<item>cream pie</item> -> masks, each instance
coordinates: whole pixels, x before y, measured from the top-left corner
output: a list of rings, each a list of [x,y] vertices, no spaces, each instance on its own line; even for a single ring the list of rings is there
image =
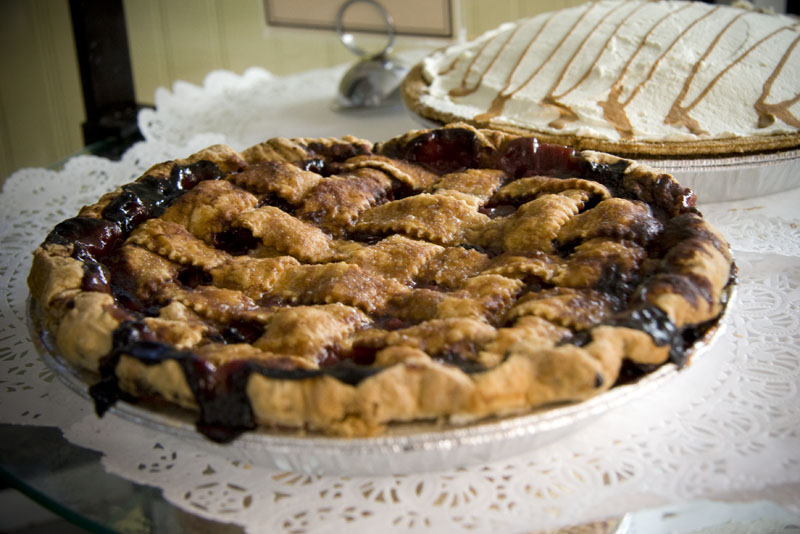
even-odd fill
[[[615,156],[542,143],[530,137],[454,124],[440,129],[415,131],[377,144],[356,138],[275,138],[241,152],[217,145],[180,160],[162,163],[56,226],[36,251],[28,283],[45,328],[53,335],[57,355],[97,375],[90,389],[100,415],[120,398],[136,402],[165,401],[197,412],[197,429],[221,442],[258,426],[302,429],[343,436],[371,436],[401,422],[465,420],[520,413],[551,404],[584,400],[669,362],[683,365],[698,339],[715,326],[726,305],[735,270],[727,244],[694,207],[694,195],[668,175]]]
[[[505,24],[469,42],[457,44],[431,54],[413,69],[402,86],[406,103],[418,115],[437,122],[461,121],[522,135],[535,135],[542,141],[630,156],[678,157],[750,153],[800,146],[800,20],[792,16],[771,14],[745,8],[695,2],[602,0]]]

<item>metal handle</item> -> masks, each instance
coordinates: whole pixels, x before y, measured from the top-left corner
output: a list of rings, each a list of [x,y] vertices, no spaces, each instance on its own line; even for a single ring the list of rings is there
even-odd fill
[[[336,23],[337,32],[341,41],[348,50],[361,57],[379,57],[390,52],[393,47],[395,39],[394,21],[392,17],[382,4],[375,0],[346,0],[339,9],[337,14]],[[345,29],[343,19],[346,11],[354,4],[359,2],[369,4],[378,10],[384,18],[386,32],[388,41],[384,48],[378,53],[369,53],[357,45],[354,35]]]

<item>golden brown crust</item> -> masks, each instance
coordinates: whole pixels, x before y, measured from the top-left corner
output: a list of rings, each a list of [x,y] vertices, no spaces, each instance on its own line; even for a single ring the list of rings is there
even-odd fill
[[[551,403],[582,400],[612,387],[625,360],[644,367],[668,362],[674,340],[664,342],[639,324],[630,312],[646,311],[676,330],[715,320],[723,310],[733,262],[724,239],[694,211],[681,204],[681,190],[672,178],[641,165],[594,151],[572,155],[602,166],[624,163],[625,170],[613,188],[586,176],[512,176],[493,158],[517,138],[509,133],[451,124],[450,133],[472,139],[479,148],[473,168],[438,170],[400,156],[427,131],[413,132],[374,146],[360,139],[274,139],[240,153],[216,146],[185,159],[153,166],[146,174],[166,182],[176,166],[211,160],[224,173],[221,180],[202,181],[157,214],[140,222],[114,246],[114,259],[94,259],[86,244],[55,239],[36,250],[29,281],[32,296],[42,307],[60,353],[74,363],[96,372],[102,359],[115,354],[119,359],[114,371],[119,388],[137,397],[157,395],[184,408],[203,410],[185,357],[208,369],[247,369],[238,380],[255,423],[303,428],[348,436],[375,435],[392,423],[428,419],[466,419],[519,412]],[[175,352],[161,363],[137,358],[132,347],[139,336]],[[81,211],[81,216],[103,225],[105,211],[123,192],[121,188]],[[126,324],[136,324],[133,345],[114,346],[114,335]],[[314,157],[327,158],[332,172],[326,176],[300,167]],[[349,369],[335,367],[346,360],[363,371],[355,380],[339,379]],[[614,187],[622,187],[630,198],[620,198]]]
[[[303,261],[318,262],[323,261],[331,255],[333,242],[330,236],[315,226],[306,223],[273,206],[266,206],[248,211],[239,214],[233,221],[233,225],[247,229],[266,246],[282,253],[287,253]]]
[[[34,252],[32,269],[28,279],[28,283],[32,297],[47,309],[54,298],[66,291],[78,290],[81,286],[84,274],[82,262],[72,258],[63,247],[49,245],[38,249]]]
[[[71,304],[65,314],[61,317],[55,330],[56,342],[61,354],[70,361],[95,372],[98,371],[100,360],[112,349],[112,332],[120,324],[113,314],[114,302],[110,295],[94,292],[80,292],[70,298]]]

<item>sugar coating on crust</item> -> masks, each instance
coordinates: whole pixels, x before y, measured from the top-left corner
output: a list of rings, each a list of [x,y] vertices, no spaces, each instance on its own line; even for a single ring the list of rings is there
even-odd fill
[[[115,379],[121,389],[134,396],[156,395],[206,416],[209,395],[221,395],[217,403],[235,402],[256,424],[286,426],[348,436],[376,435],[397,422],[476,418],[515,413],[555,402],[583,400],[613,387],[623,365],[661,366],[684,348],[681,333],[718,318],[725,306],[725,289],[732,279],[732,259],[724,239],[687,204],[690,195],[668,176],[615,156],[547,147],[569,170],[530,169],[518,175],[513,157],[527,139],[458,123],[439,130],[419,130],[376,145],[357,139],[273,139],[240,153],[218,145],[183,160],[153,166],[140,188],[161,180],[151,196],[161,203],[124,234],[108,211],[126,189],[113,192],[56,232],[35,253],[29,284],[55,335],[59,352],[71,361],[96,372],[103,358],[116,358]],[[215,380],[197,376],[231,377],[227,391],[206,391]],[[458,158],[427,160],[433,149],[458,151]],[[83,235],[76,229],[85,223],[94,233]],[[619,173],[604,183],[604,172]]]

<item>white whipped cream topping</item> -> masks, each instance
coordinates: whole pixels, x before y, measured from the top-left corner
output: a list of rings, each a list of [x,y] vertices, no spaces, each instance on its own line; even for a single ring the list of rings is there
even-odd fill
[[[421,102],[434,109],[466,119],[489,118],[492,125],[512,125],[553,134],[573,134],[609,140],[670,141],[768,135],[800,132],[800,19],[701,2],[604,0],[504,24],[469,43],[454,45],[430,56],[423,63],[423,76],[430,85]]]

